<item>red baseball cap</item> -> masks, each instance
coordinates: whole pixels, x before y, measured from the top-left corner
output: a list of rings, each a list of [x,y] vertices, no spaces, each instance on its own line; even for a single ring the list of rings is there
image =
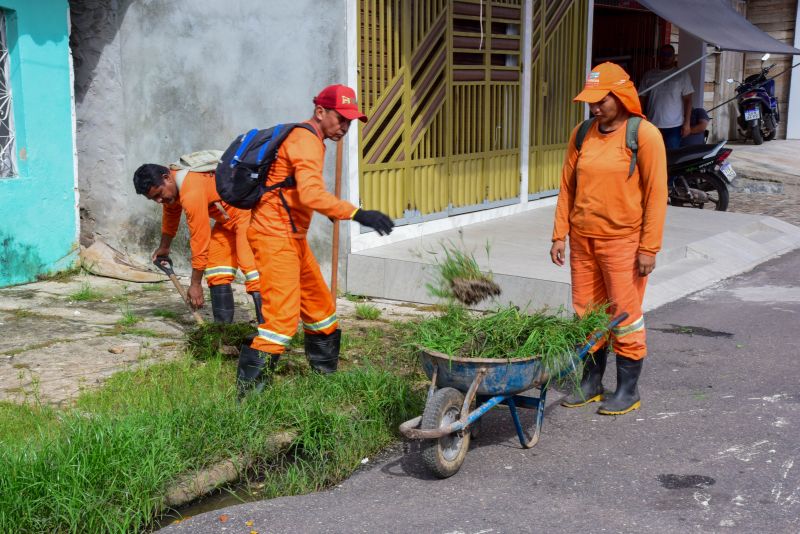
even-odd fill
[[[363,122],[367,122],[367,116],[360,111],[357,105],[355,91],[349,87],[339,84],[327,86],[313,99],[313,103],[328,109],[334,109],[344,117],[350,120],[358,119]]]

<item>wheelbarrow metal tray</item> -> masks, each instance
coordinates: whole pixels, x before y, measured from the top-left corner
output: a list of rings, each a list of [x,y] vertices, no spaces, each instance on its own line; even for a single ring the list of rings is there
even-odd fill
[[[477,394],[490,396],[512,394],[522,392],[538,385],[544,375],[540,357],[536,356],[512,359],[466,358],[447,355],[424,347],[420,347],[420,355],[423,368],[428,378],[432,379],[434,367],[438,367],[436,383],[436,388],[451,387],[463,392],[469,389],[480,369],[485,369],[485,375],[478,386]]]

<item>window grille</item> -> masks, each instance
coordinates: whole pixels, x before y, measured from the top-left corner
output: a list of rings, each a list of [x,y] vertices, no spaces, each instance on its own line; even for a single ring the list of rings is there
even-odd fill
[[[17,175],[14,125],[11,93],[10,70],[10,59],[7,39],[6,18],[6,13],[0,9],[0,178],[9,178]]]

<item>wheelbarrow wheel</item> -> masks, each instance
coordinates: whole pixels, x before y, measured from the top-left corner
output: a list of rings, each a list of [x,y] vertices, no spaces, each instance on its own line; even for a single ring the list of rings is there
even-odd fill
[[[470,439],[470,432],[468,430],[447,435],[440,438],[423,441],[422,457],[425,465],[433,474],[440,478],[447,478],[458,472],[464,460],[469,447]],[[438,390],[427,403],[422,416],[421,429],[428,430],[451,424],[459,419],[464,400],[464,395],[456,389],[447,387]]]

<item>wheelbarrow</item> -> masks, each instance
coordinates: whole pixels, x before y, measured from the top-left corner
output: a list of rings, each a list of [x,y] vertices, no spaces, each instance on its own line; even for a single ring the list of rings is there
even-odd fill
[[[508,407],[521,447],[528,449],[538,444],[543,420],[547,391],[550,380],[543,367],[539,356],[510,359],[455,358],[420,346],[420,353],[423,369],[431,381],[423,414],[401,424],[399,430],[405,436],[411,439],[425,440],[422,447],[422,459],[427,468],[438,478],[447,478],[458,472],[467,454],[471,437],[476,436],[481,417],[494,407],[501,404]],[[605,329],[594,333],[577,352],[572,362],[573,369],[564,370],[564,375],[577,371],[577,362],[584,360],[591,348],[606,332],[618,325],[629,316],[623,313],[611,321]],[[535,409],[535,419],[532,431],[528,433],[521,423],[517,408]],[[529,393],[536,389],[540,390],[538,396]]]

